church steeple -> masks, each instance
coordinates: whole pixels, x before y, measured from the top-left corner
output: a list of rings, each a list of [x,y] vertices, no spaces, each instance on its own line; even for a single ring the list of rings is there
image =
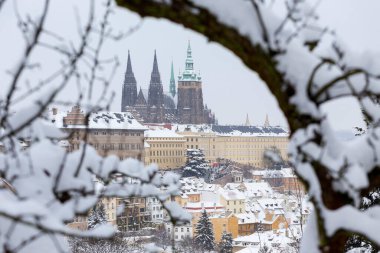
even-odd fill
[[[248,114],[248,112],[246,116],[245,126],[250,126],[251,125],[250,122]]]
[[[173,65],[173,61],[171,64],[171,73],[170,82],[169,91],[173,98],[175,97],[176,93],[176,88],[174,74]]]
[[[137,84],[133,71],[132,67],[130,53],[128,49],[127,69],[126,67],[125,77],[122,90],[122,94],[121,111],[126,111],[126,107],[128,106],[132,106],[135,104],[137,97]]]

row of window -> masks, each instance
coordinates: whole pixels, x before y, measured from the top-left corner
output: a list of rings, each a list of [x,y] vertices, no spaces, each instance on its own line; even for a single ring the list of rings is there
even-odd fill
[[[183,162],[181,158],[166,158],[162,159],[161,158],[157,159],[150,159],[150,163],[181,163]]]
[[[150,151],[150,156],[183,156],[183,151],[177,150],[160,150],[156,151]]]
[[[238,213],[236,212],[236,208],[234,208],[233,211],[234,214]],[[242,209],[240,207],[239,213],[242,213]],[[233,210],[227,209],[227,211],[231,211]]]
[[[188,226],[186,229],[186,232],[190,232],[190,228]],[[175,232],[178,232],[179,231],[178,227],[175,227]],[[168,232],[169,234],[171,230],[171,228],[170,227],[167,228]],[[183,227],[181,227],[180,230],[182,232],[184,232],[185,231]]]
[[[241,137],[239,138],[230,138],[226,140],[229,142],[242,142],[240,141],[249,142],[255,142],[259,141],[268,142],[273,142],[274,140],[278,142],[284,142],[288,141],[288,138],[280,138],[276,137],[268,138],[261,137],[251,138]],[[198,142],[198,138],[186,138],[187,142]],[[215,138],[213,138],[212,141],[215,142]]]
[[[142,144],[138,143],[134,144],[127,143],[111,144],[103,144],[95,143],[97,144],[92,144],[97,151],[98,149],[105,150],[141,150],[142,148]]]
[[[288,140],[288,138],[280,138],[276,137],[268,138],[261,137],[251,138],[242,137],[240,138],[230,138],[229,137],[228,142],[243,142],[241,141],[248,142],[275,142],[273,141],[280,142],[287,142]]]
[[[150,144],[151,147],[155,147],[160,148],[164,147],[166,148],[183,147],[182,144],[174,143],[176,144],[170,143],[167,143],[163,144]]]
[[[93,132],[92,133],[92,134],[97,135],[111,135],[128,136],[142,136],[142,134],[140,133],[132,133],[120,131],[95,131]]]
[[[239,204],[243,204],[243,200],[241,200],[240,199]],[[235,206],[237,202],[236,201],[236,200],[233,201],[234,203]],[[227,205],[231,204],[230,203],[230,201],[227,201]],[[232,202],[232,201],[231,200],[231,202]]]

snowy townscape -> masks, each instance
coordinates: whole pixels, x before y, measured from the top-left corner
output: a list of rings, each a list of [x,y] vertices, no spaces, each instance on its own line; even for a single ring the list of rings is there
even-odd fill
[[[67,0],[0,0],[0,135],[0,253],[316,253],[380,253],[380,25],[380,1],[329,0]]]

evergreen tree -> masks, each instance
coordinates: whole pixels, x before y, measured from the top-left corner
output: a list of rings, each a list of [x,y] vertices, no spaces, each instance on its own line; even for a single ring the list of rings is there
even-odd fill
[[[206,162],[203,151],[200,149],[188,149],[186,153],[187,161],[182,174],[183,177],[191,177],[193,176],[205,178],[210,168],[208,163]]]
[[[223,232],[222,236],[221,241],[219,244],[219,252],[222,253],[232,253],[233,246],[232,243],[233,243],[232,234],[230,233]]]
[[[205,251],[210,251],[215,249],[215,242],[212,224],[209,219],[207,214],[205,210],[203,210],[202,214],[198,222],[196,227],[196,231],[195,242],[197,246]]]
[[[88,218],[88,230],[89,230],[93,229],[102,224],[106,224],[107,222],[106,213],[104,205],[101,201],[98,205],[96,205],[90,213],[90,214]]]

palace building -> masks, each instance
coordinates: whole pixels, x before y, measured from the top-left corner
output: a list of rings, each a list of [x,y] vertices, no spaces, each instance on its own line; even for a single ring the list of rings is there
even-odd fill
[[[177,89],[174,76],[173,63],[171,66],[171,71],[169,88],[168,92],[164,92],[159,70],[156,50],[154,53],[153,67],[148,91],[146,92],[141,87],[137,93],[137,82],[133,72],[130,53],[128,51],[128,59],[122,91],[121,112],[129,112],[133,114],[135,118],[144,123],[169,123],[192,124],[217,124],[215,116],[203,101],[202,82],[201,76],[195,72],[194,67],[191,48],[189,42],[187,50],[187,55],[185,63],[185,70],[179,75]]]

